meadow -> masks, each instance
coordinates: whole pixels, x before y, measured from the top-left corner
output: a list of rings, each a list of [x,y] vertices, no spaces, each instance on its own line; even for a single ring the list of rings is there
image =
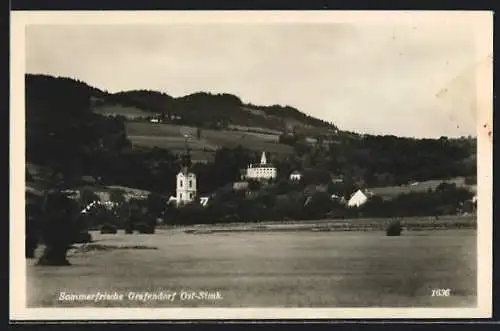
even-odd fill
[[[261,133],[252,131],[218,130],[203,129],[201,135],[200,139],[196,139],[196,128],[192,127],[167,124],[161,124],[142,122],[126,122],[126,128],[128,137],[134,145],[146,147],[156,147],[163,148],[175,151],[181,151],[185,146],[184,134],[190,135],[189,145],[193,152],[204,152],[205,154],[214,153],[217,149],[222,147],[233,148],[239,145],[258,152],[265,151],[270,153],[285,154],[289,154],[293,152],[292,147],[278,142],[279,135],[267,133]],[[204,153],[197,153],[202,156]]]
[[[93,111],[98,114],[109,115],[111,114],[115,116],[123,116],[127,118],[145,117],[149,117],[159,115],[155,113],[147,112],[139,108],[132,106],[126,106],[117,104],[115,105],[110,105],[98,106],[94,107]]]
[[[476,231],[472,229],[459,229],[435,231],[405,231],[401,237],[387,237],[383,231],[322,232],[297,231],[187,233],[184,227],[157,230],[153,235],[126,235],[121,232],[115,235],[103,235],[93,232],[94,244],[70,252],[69,257],[72,267],[35,267],[33,259],[27,262],[27,290],[29,307],[74,307],[78,306],[171,307],[470,307],[476,305]],[[153,293],[164,292],[200,291],[219,292],[222,297],[218,300],[181,300],[179,295],[175,301],[161,300],[138,301],[128,300],[102,302],[58,301],[59,292],[90,294],[100,291],[124,293],[149,291]],[[450,288],[451,295],[447,297],[432,296],[432,289]]]

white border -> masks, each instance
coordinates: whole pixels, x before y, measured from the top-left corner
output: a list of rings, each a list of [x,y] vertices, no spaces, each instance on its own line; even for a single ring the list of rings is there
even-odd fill
[[[86,319],[97,320],[120,319],[134,320],[139,319],[307,319],[328,318],[332,319],[369,318],[484,318],[491,317],[492,309],[492,137],[487,134],[492,129],[493,71],[492,66],[493,42],[493,12],[440,11],[430,12],[407,11],[389,12],[338,11],[295,11],[291,12],[267,11],[230,12],[218,11],[186,11],[150,12],[116,11],[70,12],[44,11],[32,12],[12,11],[11,16],[11,90],[10,208],[12,212],[10,226],[10,316],[12,320],[77,320]],[[25,63],[25,26],[31,24],[119,24],[123,25],[138,24],[159,24],[190,23],[290,23],[305,22],[382,24],[389,21],[405,23],[460,22],[474,26],[476,33],[477,49],[475,70],[477,79],[478,111],[477,117],[478,135],[478,308],[296,308],[70,308],[26,308],[26,267],[24,261],[24,188],[25,138],[24,85]]]

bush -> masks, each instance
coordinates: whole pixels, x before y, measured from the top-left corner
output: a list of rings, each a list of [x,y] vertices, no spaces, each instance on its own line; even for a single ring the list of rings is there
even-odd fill
[[[103,234],[116,234],[117,232],[117,228],[113,225],[108,223],[101,225],[100,233]]]
[[[75,243],[88,243],[92,242],[92,237],[90,233],[86,232],[79,232],[76,236],[74,242]]]
[[[392,221],[389,225],[386,230],[386,235],[389,236],[400,236],[402,231],[401,221]]]
[[[155,232],[155,227],[149,224],[141,223],[139,224],[137,224],[136,229],[140,234],[154,234]]]

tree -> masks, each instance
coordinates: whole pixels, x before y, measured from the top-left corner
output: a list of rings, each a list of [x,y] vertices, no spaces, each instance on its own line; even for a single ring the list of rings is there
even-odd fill
[[[80,177],[83,172],[87,170],[95,175],[95,168],[101,161],[103,155],[115,153],[131,145],[127,139],[124,122],[119,119],[106,117],[92,112],[90,101],[93,93],[103,93],[82,83],[69,79],[38,75],[26,75],[25,79],[26,95],[26,152],[27,160],[34,163],[47,166],[67,179]]]
[[[79,201],[79,202],[83,207],[87,206],[91,203],[95,201],[100,201],[100,200],[99,196],[89,189],[83,189],[80,194]]]
[[[125,201],[125,196],[123,191],[118,189],[112,189],[110,193],[110,200],[115,203],[119,204],[123,204]]]
[[[26,206],[26,222],[25,245],[25,254],[26,258],[35,258],[35,251],[38,246],[39,240],[39,224],[41,216],[40,204],[33,201],[29,201]]]
[[[386,230],[386,235],[389,236],[400,236],[402,231],[402,228],[401,223],[399,220],[395,220],[390,223]]]
[[[78,205],[72,200],[60,192],[50,192],[46,195],[43,210],[43,215],[41,221],[40,234],[45,247],[42,255],[38,261],[38,265],[53,266],[58,266],[71,265],[66,257],[67,252],[71,245],[74,241],[81,229],[80,220],[80,215]]]
[[[250,179],[247,181],[249,185],[248,184],[248,189],[251,191],[256,191],[261,189],[262,185],[260,182],[254,179]]]
[[[149,215],[155,219],[161,217],[165,210],[167,205],[167,201],[163,197],[159,195],[154,193],[150,193],[147,198],[146,201],[147,211]]]
[[[325,192],[315,192],[311,197],[310,201],[304,207],[302,212],[304,217],[311,219],[316,219],[325,217],[326,213],[332,210],[332,202],[331,198],[329,194]]]
[[[304,172],[301,181],[303,184],[307,185],[326,184],[331,182],[331,178],[330,173],[326,170],[319,168],[312,168],[305,171]]]

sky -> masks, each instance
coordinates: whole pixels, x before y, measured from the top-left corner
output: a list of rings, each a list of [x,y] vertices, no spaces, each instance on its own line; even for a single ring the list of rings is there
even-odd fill
[[[29,25],[26,29],[26,72],[76,78],[98,88],[112,92],[137,89],[149,89],[164,92],[176,97],[200,91],[235,94],[245,102],[261,105],[279,104],[292,106],[307,114],[333,123],[341,129],[361,133],[434,138],[442,136],[456,137],[476,134],[475,84],[474,67],[475,59],[474,34],[469,25],[436,23],[430,24],[281,23],[255,24],[234,23],[214,24],[125,25]]]

